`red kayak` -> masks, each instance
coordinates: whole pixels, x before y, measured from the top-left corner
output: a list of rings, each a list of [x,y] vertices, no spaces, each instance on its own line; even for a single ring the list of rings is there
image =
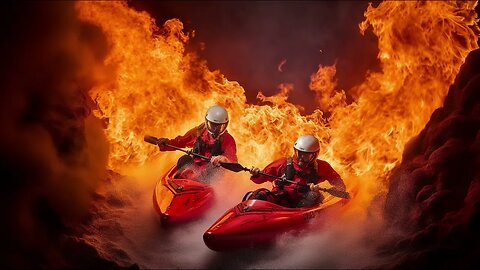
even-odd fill
[[[193,220],[198,218],[204,214],[209,209],[213,202],[214,198],[214,192],[212,186],[189,179],[174,179],[173,177],[178,169],[174,166],[157,182],[153,196],[153,200],[154,208],[160,216],[160,218],[162,225],[173,225]]]
[[[288,232],[297,232],[305,228],[311,219],[315,217],[320,220],[327,210],[337,206],[340,207],[344,206],[349,200],[335,197],[329,197],[321,204],[307,208],[291,208],[285,207],[269,202],[261,200],[248,200],[241,203],[229,210],[221,217],[204,233],[203,238],[206,245],[211,249],[217,251],[224,251],[234,249],[252,247],[270,244],[279,236]]]

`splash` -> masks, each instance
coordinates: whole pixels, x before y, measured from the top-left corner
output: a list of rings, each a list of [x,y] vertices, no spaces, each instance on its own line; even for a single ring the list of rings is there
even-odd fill
[[[375,194],[384,190],[387,176],[400,161],[405,143],[422,129],[435,108],[439,107],[467,54],[477,47],[478,30],[476,23],[475,2],[443,2],[437,1],[409,2],[384,2],[377,7],[369,6],[365,13],[366,20],[359,24],[362,33],[371,27],[378,40],[380,71],[368,73],[362,83],[347,91],[336,89],[335,66],[327,67],[320,65],[317,73],[312,75],[311,88],[317,95],[318,109],[308,115],[301,115],[302,107],[285,101],[293,86],[286,84],[279,85],[280,93],[269,98],[259,92],[258,97],[265,105],[247,104],[243,87],[237,82],[228,80],[220,71],[210,71],[205,60],[185,48],[194,33],[184,33],[182,22],[176,19],[168,20],[159,28],[148,13],[135,11],[122,2],[78,2],[76,6],[81,18],[100,26],[109,40],[111,49],[105,63],[112,68],[115,80],[95,88],[91,93],[98,106],[95,114],[106,121],[106,133],[111,145],[109,167],[121,172],[158,158],[158,149],[143,142],[143,134],[150,134],[171,138],[204,121],[203,114],[210,105],[219,104],[228,108],[231,117],[229,132],[236,138],[240,163],[263,167],[274,159],[291,154],[292,144],[300,134],[314,134],[320,139],[322,148],[320,158],[327,160],[344,178],[347,185],[359,188],[352,212],[363,212]],[[347,102],[347,94],[351,96],[351,102]]]

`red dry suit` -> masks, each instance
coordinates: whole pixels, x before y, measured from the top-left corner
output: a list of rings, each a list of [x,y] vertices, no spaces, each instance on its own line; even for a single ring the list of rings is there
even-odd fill
[[[229,162],[237,162],[236,145],[234,138],[226,131],[216,139],[213,138],[205,127],[204,123],[188,131],[185,135],[176,137],[176,138],[169,140],[168,144],[179,147],[184,148],[184,147],[191,148],[193,152],[207,157],[222,155],[228,158]],[[209,163],[207,160],[193,156],[193,169],[200,172],[206,169]],[[160,151],[174,151],[175,149],[165,146],[160,146]],[[185,178],[190,178],[193,176],[181,175]]]
[[[304,168],[299,167],[297,159],[284,157],[273,162],[264,168],[262,172],[280,177],[286,174],[286,179],[302,184],[317,184],[327,180],[333,187],[339,190],[345,191],[346,187],[340,176],[331,166],[328,162],[318,159],[311,163],[308,167]],[[274,186],[271,192],[271,196],[267,196],[266,200],[286,206],[294,206],[309,190],[307,187],[287,182],[283,182],[282,185]],[[276,180],[274,178],[258,174],[258,175],[250,177],[252,181],[258,184],[269,181],[271,182]],[[287,173],[287,165],[289,158],[290,160],[290,169],[293,168],[293,172]]]

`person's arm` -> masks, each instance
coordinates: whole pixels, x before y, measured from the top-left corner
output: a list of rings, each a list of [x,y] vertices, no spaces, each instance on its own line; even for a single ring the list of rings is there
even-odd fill
[[[273,162],[265,167],[262,171],[264,173],[274,175],[280,177],[283,173],[285,169],[286,163],[286,158],[282,158]],[[277,179],[259,174],[255,174],[257,175],[252,175],[250,179],[254,182],[258,184],[260,184],[268,181],[269,182],[275,181]]]
[[[330,164],[325,161],[319,160],[317,160],[319,176],[321,177],[320,181],[325,180],[327,180],[334,188],[338,190],[345,191],[346,189],[344,182],[339,174],[332,168]]]
[[[197,131],[198,127],[194,127],[185,134],[180,136],[178,136],[173,139],[171,139],[166,142],[167,143],[174,146],[182,148],[186,147],[190,148],[193,147],[197,137]],[[161,151],[174,151],[175,149],[169,147],[164,145],[159,145],[160,152]]]

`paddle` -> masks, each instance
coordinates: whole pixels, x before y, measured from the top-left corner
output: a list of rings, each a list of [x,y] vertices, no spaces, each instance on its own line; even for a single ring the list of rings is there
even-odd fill
[[[350,197],[348,192],[334,189],[335,188],[323,188],[318,186],[320,185],[308,185],[299,183],[289,180],[273,175],[261,172],[259,172],[259,174],[277,179],[291,183],[299,185],[307,186],[312,190],[317,189],[321,191],[326,192],[334,196],[342,198],[349,199]],[[236,172],[245,171],[249,171],[251,170],[246,167],[245,167],[238,163],[220,163],[221,166],[226,169],[232,171]]]
[[[244,171],[249,171],[251,170],[247,168],[238,163],[221,163],[221,165],[222,167],[231,171],[237,172]],[[297,182],[290,181],[277,176],[261,172],[259,172],[259,174],[270,177],[275,178],[280,180],[284,180],[288,182],[296,183]]]
[[[196,153],[192,152],[192,150],[186,150],[182,148],[177,147],[169,144],[162,144],[162,146],[166,146],[183,152],[189,155],[195,156],[201,158],[205,160],[210,161],[210,158],[207,157]],[[147,135],[144,136],[144,141],[151,144],[158,145],[158,141],[159,139],[153,136]]]

